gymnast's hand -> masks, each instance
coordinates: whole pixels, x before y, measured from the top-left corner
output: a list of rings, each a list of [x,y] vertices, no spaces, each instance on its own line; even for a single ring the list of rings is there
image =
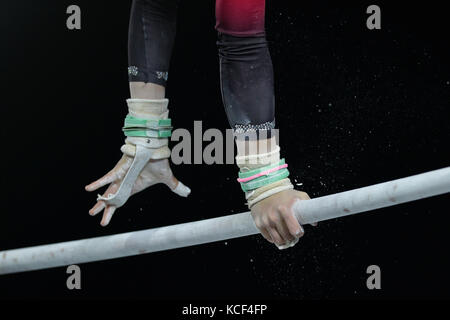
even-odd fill
[[[158,160],[150,160],[143,169],[134,184],[130,196],[135,194],[157,183],[163,183],[169,187],[174,192],[182,196],[186,196],[190,193],[190,189],[185,186],[175,178],[171,170],[168,159],[162,159]],[[85,187],[86,191],[92,192],[108,184],[109,185],[103,196],[116,193],[120,185],[133,161],[133,158],[123,154],[122,158],[119,161],[114,168],[101,178],[93,182]],[[88,211],[90,215],[95,216],[104,209],[103,216],[100,224],[104,226],[108,225],[117,207],[111,205],[107,205],[104,201],[98,200],[96,204]]]
[[[293,205],[298,199],[303,200],[309,200],[310,198],[307,193],[291,189],[280,192],[260,201],[253,206],[251,210],[252,216],[256,225],[265,239],[274,244],[280,249],[285,249],[294,246],[304,234],[304,230],[295,217],[292,210]]]

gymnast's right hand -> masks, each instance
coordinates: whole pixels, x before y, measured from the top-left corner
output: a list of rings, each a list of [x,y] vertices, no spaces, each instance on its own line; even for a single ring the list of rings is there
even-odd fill
[[[110,221],[116,209],[125,204],[131,196],[157,183],[165,183],[173,192],[185,197],[189,195],[190,189],[174,177],[169,165],[170,151],[168,144],[172,129],[171,120],[168,116],[168,99],[127,99],[128,112],[122,129],[126,137],[125,143],[121,148],[123,155],[114,168],[101,178],[84,187],[88,191],[93,191],[110,184],[103,195],[99,195],[96,203],[89,212],[93,216],[104,210],[101,225],[106,226]]]
[[[157,183],[163,183],[169,187],[174,192],[185,197],[189,195],[190,189],[175,178],[171,170],[168,159],[149,160],[142,170],[132,187],[130,196],[135,194]],[[134,159],[124,153],[123,156],[111,171],[99,179],[93,182],[85,187],[86,191],[92,192],[104,186],[110,184],[102,196],[106,197],[110,194],[115,194],[129,169]],[[101,225],[104,226],[108,225],[117,207],[113,205],[108,205],[104,200],[97,200],[97,203],[89,210],[89,214],[93,216],[104,210]]]

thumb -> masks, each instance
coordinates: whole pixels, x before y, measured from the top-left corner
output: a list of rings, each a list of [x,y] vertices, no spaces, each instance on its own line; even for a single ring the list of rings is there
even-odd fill
[[[179,196],[186,197],[191,193],[191,189],[185,185],[180,181],[178,179],[178,182],[175,188],[174,189],[170,189],[175,193],[179,195]]]

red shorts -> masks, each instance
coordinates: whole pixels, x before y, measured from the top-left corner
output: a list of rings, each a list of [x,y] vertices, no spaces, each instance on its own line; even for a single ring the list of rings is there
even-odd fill
[[[235,36],[251,36],[264,35],[265,9],[265,0],[216,0],[215,15],[216,13],[216,25],[215,27],[219,32]]]

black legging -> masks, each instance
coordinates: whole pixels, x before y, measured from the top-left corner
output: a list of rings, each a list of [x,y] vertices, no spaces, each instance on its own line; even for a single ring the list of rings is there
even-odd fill
[[[258,132],[262,130],[266,131],[275,127],[274,108],[273,69],[264,30],[264,0],[216,0],[216,28],[218,32],[218,45],[220,65],[221,92],[227,116],[231,127],[237,132]],[[132,6],[129,29],[129,80],[157,84],[165,86],[168,78],[169,65],[176,31],[177,0],[134,0]]]

